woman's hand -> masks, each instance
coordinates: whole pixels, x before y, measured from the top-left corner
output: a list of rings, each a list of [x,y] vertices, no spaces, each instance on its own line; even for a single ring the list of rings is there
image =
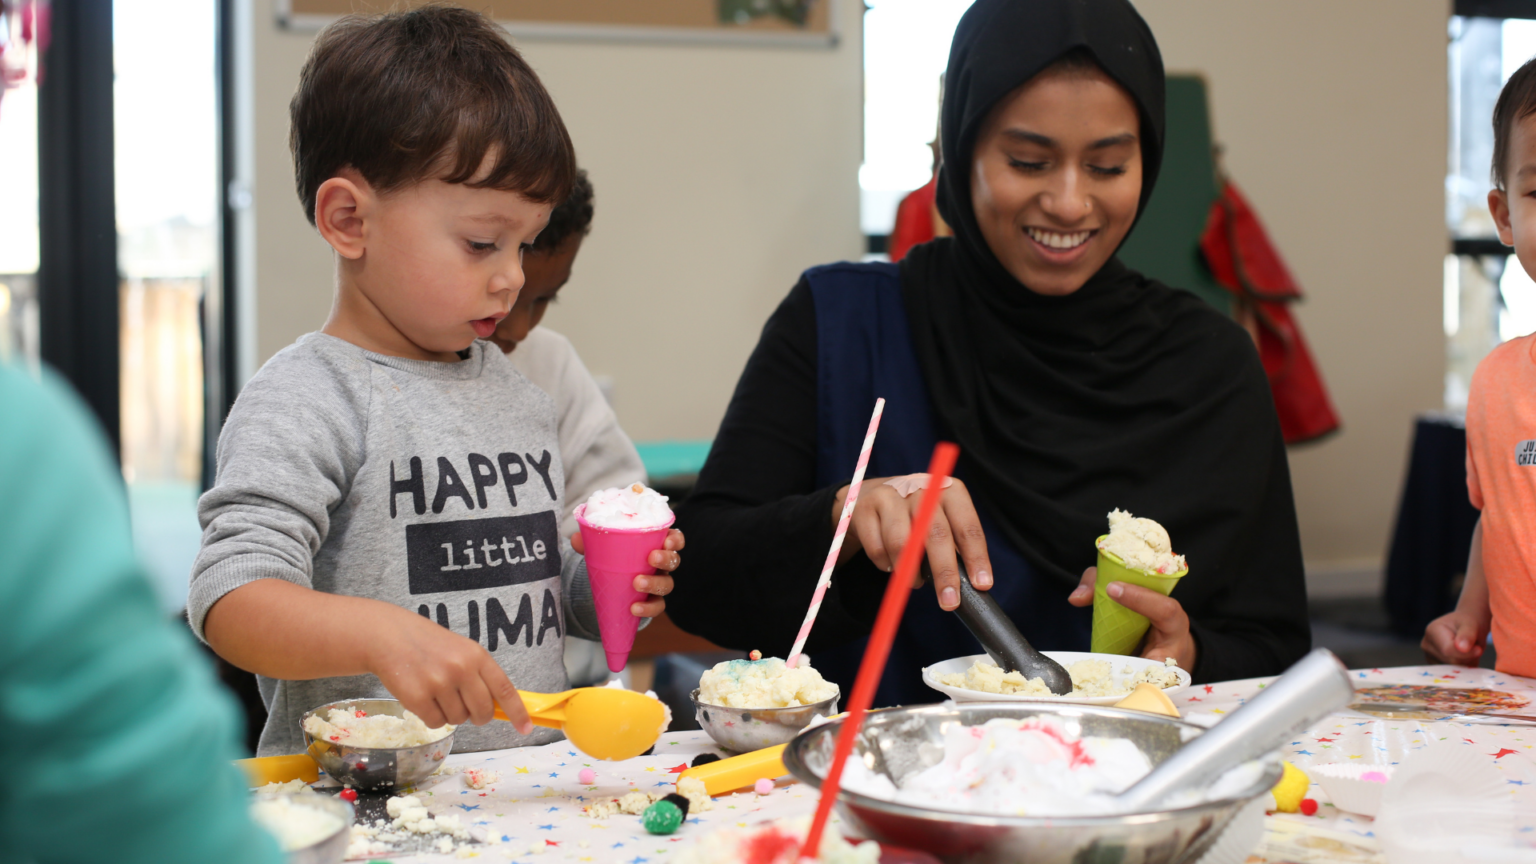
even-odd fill
[[[662,572],[651,575],[635,575],[633,586],[635,591],[651,595],[647,600],[632,604],[631,611],[635,617],[652,618],[659,616],[665,609],[664,596],[673,591],[674,581],[669,574],[680,565],[680,550],[684,549],[685,541],[683,533],[676,529],[669,529],[664,547],[649,553],[648,564]],[[579,554],[584,554],[584,545],[579,532],[572,535],[570,539],[574,550]]]
[[[1144,587],[1122,582],[1112,582],[1106,588],[1106,594],[1127,608],[1148,618],[1150,627],[1142,643],[1141,657],[1161,662],[1170,657],[1175,659],[1180,668],[1192,672],[1197,658],[1196,646],[1190,631],[1188,617],[1177,600]],[[1068,595],[1068,602],[1077,607],[1091,606],[1094,600],[1094,590],[1097,573],[1096,566],[1085,569],[1080,585]]]
[[[974,506],[963,482],[956,479],[943,493],[926,538],[927,556],[940,606],[947,611],[959,606],[957,554],[964,563],[972,585],[979,590],[988,590],[992,584],[991,568],[984,533]],[[878,568],[889,573],[906,542],[921,496],[916,494],[904,497],[883,478],[871,478],[864,481],[839,558],[839,565],[863,550]],[[840,518],[849,488],[845,485],[837,494],[831,514],[834,530]]]

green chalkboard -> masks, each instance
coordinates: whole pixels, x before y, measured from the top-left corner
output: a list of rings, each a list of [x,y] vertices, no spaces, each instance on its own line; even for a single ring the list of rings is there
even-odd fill
[[[1141,219],[1118,253],[1123,263],[1169,285],[1191,291],[1229,315],[1231,295],[1215,281],[1199,256],[1199,240],[1218,192],[1206,83],[1199,76],[1169,76],[1167,80],[1167,127],[1164,157],[1156,188]]]

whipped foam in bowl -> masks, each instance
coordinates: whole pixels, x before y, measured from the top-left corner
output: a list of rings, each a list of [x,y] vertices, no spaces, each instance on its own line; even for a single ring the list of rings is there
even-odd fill
[[[673,514],[667,504],[668,498],[638,482],[629,486],[604,489],[593,493],[582,506],[578,516],[587,523],[595,527],[615,529],[646,529],[662,527],[672,522]]]
[[[952,724],[943,731],[941,761],[903,777],[899,784],[857,758],[850,758],[844,767],[843,788],[869,797],[929,809],[977,815],[1032,817],[1070,817],[1114,815],[1126,812],[1116,797],[1151,771],[1152,762],[1131,739],[1109,736],[1082,735],[1068,718],[1041,715],[1024,719],[995,718],[978,725]],[[1232,767],[1207,787],[1179,796],[1170,807],[1184,807],[1238,796],[1262,779],[1267,763],[1257,760]]]

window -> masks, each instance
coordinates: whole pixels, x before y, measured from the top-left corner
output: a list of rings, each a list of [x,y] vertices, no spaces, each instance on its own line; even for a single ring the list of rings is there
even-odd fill
[[[4,194],[0,196],[0,362],[17,359],[36,364],[40,355],[36,277],[39,261],[39,232],[37,138],[36,40],[23,41],[21,32],[11,33],[9,25],[20,27],[20,12],[0,17],[0,75],[11,83],[0,99],[0,165],[4,173]]]
[[[871,238],[871,252],[881,252],[894,223],[897,206],[906,194],[926,184],[933,175],[934,153],[930,146],[936,136],[940,87],[954,30],[972,0],[867,0],[864,28],[865,75],[864,126],[864,161],[860,171],[861,221],[864,233]]]
[[[172,610],[185,602],[188,576],[201,539],[195,508],[202,478],[204,414],[202,314],[204,297],[217,290],[219,269],[219,152],[215,53],[218,4],[200,0],[115,0],[113,37],[116,215],[118,235],[122,469],[128,486],[136,546]]]

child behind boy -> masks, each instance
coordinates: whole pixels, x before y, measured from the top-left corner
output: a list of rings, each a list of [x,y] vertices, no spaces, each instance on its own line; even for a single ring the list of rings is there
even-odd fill
[[[1421,644],[1431,661],[1475,665],[1483,653],[1483,643],[1491,629],[1499,672],[1536,679],[1536,338],[1534,334],[1502,343],[1479,364],[1471,384],[1466,421],[1468,486],[1471,503],[1482,512],[1473,539],[1464,586],[1455,611],[1432,621]],[[1507,82],[1496,103],[1493,119],[1495,138],[1489,206],[1503,244],[1512,246],[1524,270],[1536,278],[1536,62],[1525,63]]]
[[[524,256],[525,283],[509,315],[501,320],[491,338],[506,354],[516,369],[555,400],[561,461],[566,475],[565,511],[560,530],[567,535],[578,531],[572,509],[598,490],[647,481],[644,465],[635,446],[622,429],[599,386],[566,336],[538,325],[569,279],[577,256],[590,229],[594,212],[594,191],[585,171],[577,170],[571,194],[552,210],[549,223]],[[565,665],[573,687],[601,683],[610,677],[605,652],[594,642],[570,639],[565,646]]]
[[[262,755],[303,751],[299,719],[305,711],[339,699],[393,695],[430,726],[473,721],[456,735],[456,751],[501,748],[554,740],[558,732],[532,729],[509,674],[526,690],[551,692],[567,686],[561,659],[564,637],[600,638],[584,565],[558,530],[564,485],[552,400],[520,376],[488,338],[510,310],[524,281],[520,259],[572,185],[575,158],[563,122],[536,75],[487,19],[466,10],[431,5],[412,12],[341,20],[317,38],[291,105],[291,145],[304,212],[337,254],[337,292],[327,323],[274,356],[243,389],[220,436],[216,483],[198,504],[205,539],[194,568],[188,606],[192,629],[231,664],[255,672],[270,713],[257,752]],[[637,617],[659,614],[673,582],[661,574],[635,578],[635,589],[655,596],[631,607]],[[682,536],[674,531],[650,563],[667,571],[676,568]],[[516,723],[490,722],[497,703]]]

